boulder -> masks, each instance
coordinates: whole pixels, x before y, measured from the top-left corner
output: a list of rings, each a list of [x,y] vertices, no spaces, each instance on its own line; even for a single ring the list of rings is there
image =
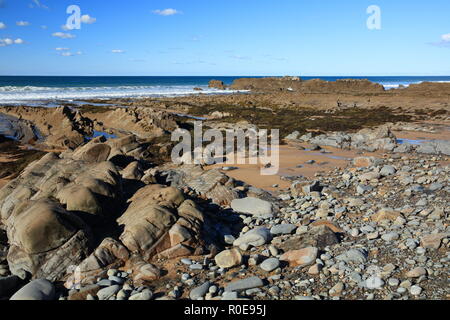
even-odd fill
[[[213,80],[209,81],[208,87],[210,88],[214,88],[222,90],[224,90],[226,87],[223,81],[217,80]]]
[[[55,300],[55,288],[53,284],[49,281],[45,279],[38,279],[33,281],[26,285],[14,294],[9,300],[36,300],[40,301],[47,300]]]

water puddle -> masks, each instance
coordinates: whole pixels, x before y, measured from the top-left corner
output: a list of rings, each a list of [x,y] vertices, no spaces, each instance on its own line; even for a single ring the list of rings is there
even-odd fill
[[[413,145],[420,145],[431,140],[422,140],[406,139],[397,139],[397,143],[399,144],[403,144],[407,143]]]
[[[118,137],[114,134],[110,134],[106,132],[96,131],[94,129],[94,132],[92,136],[90,137],[85,137],[85,139],[89,141],[95,138],[103,136],[104,137],[108,140],[111,139],[115,139]]]

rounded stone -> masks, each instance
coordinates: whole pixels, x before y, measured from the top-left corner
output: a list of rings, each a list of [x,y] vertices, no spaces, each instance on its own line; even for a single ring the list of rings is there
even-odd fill
[[[26,285],[14,294],[9,300],[55,300],[55,288],[53,284],[49,281],[45,279],[39,279],[31,282]]]
[[[270,258],[263,261],[260,266],[262,270],[267,271],[265,272],[270,272],[276,269],[280,266],[280,261],[276,258]]]
[[[242,262],[242,256],[239,250],[237,249],[232,249],[230,250],[226,250],[221,252],[215,256],[215,261],[218,266],[222,268],[231,268],[240,265]]]

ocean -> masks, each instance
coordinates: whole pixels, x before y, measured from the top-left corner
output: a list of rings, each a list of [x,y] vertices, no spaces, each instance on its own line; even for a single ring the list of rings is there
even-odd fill
[[[208,88],[208,82],[212,79],[220,80],[229,85],[236,79],[243,77],[224,77],[208,76],[190,77],[186,76],[172,77],[162,77],[100,76],[11,76],[0,76],[0,105],[29,104],[37,104],[54,102],[63,100],[73,102],[81,101],[89,99],[130,98],[166,96],[178,96],[196,94],[200,92],[204,94],[212,94],[233,93],[229,90],[220,90]],[[334,81],[338,79],[366,79],[383,85],[386,89],[390,89],[426,81],[435,82],[450,82],[450,76],[422,76],[406,77],[402,76],[376,77],[300,77],[305,80],[320,78],[329,81]],[[193,89],[201,87],[202,91],[197,91]]]

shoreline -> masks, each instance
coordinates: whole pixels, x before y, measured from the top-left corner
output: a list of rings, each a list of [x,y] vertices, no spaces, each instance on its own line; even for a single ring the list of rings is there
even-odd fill
[[[313,300],[418,299],[446,299],[450,295],[443,283],[447,281],[450,237],[448,204],[450,187],[450,108],[447,91],[426,85],[394,92],[373,93],[380,87],[369,85],[367,91],[357,89],[368,83],[345,83],[357,87],[340,89],[320,82],[329,92],[312,93],[273,91],[280,83],[264,82],[269,91],[244,94],[148,99],[108,99],[114,106],[98,105],[97,99],[83,106],[62,105],[55,108],[1,107],[0,112],[9,118],[8,135],[27,138],[18,141],[0,136],[0,167],[8,178],[0,178],[1,223],[7,240],[0,248],[8,257],[0,262],[3,276],[20,275],[24,271],[53,290],[49,299],[76,300],[150,300],[155,299],[256,300]],[[221,133],[229,129],[280,129],[280,170],[278,175],[261,177],[258,165],[232,165],[236,170],[223,170],[224,164],[209,166],[172,163],[170,156],[174,145],[170,134],[180,127],[193,134],[195,120],[201,119],[205,129],[218,129]],[[75,273],[69,267],[75,265],[81,267]],[[25,248],[21,239],[27,239]]]

